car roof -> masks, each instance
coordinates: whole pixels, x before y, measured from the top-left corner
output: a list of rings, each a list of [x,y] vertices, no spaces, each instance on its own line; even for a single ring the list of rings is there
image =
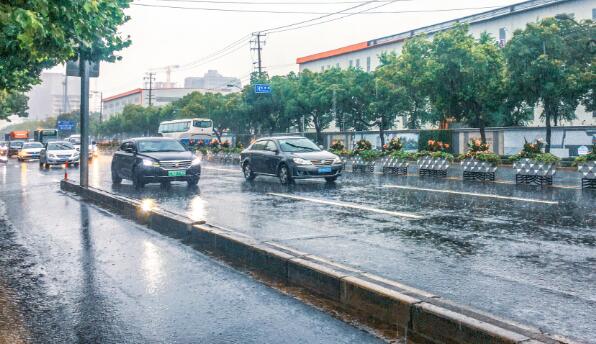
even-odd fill
[[[168,137],[140,137],[136,138],[131,138],[124,141],[129,141],[135,142],[151,140],[152,141],[177,141],[176,139]]]

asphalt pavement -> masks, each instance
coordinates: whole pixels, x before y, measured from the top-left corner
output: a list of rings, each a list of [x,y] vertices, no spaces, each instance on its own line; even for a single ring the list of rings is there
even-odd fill
[[[102,157],[91,165],[90,184],[137,199],[153,199],[160,206],[198,220],[205,219],[210,223],[240,231],[259,239],[273,242],[359,268],[442,296],[456,302],[553,333],[596,344],[596,192],[570,188],[545,188],[497,183],[465,182],[459,180],[409,177],[389,177],[347,173],[335,184],[327,184],[323,181],[299,181],[295,185],[283,186],[274,177],[259,177],[253,182],[244,182],[238,166],[206,163],[198,189],[190,189],[180,183],[165,188],[157,184],[136,192],[128,181],[119,186],[111,186],[109,170],[110,157]]]
[[[20,163],[12,160],[6,165],[0,165],[0,343],[297,343],[374,343],[380,340],[327,314],[266,286],[176,241],[158,234],[59,191],[58,181],[63,177],[63,169],[40,170],[36,162]],[[94,170],[93,180],[97,181],[97,167],[105,167],[106,159],[92,163]],[[79,171],[69,168],[71,178]]]

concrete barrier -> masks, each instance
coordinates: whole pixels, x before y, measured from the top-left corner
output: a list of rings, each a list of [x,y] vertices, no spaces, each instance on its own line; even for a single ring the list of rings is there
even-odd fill
[[[398,334],[409,343],[527,343],[574,343],[568,339],[543,333],[537,329],[492,316],[486,313],[467,308],[433,294],[344,265],[272,242],[261,242],[242,233],[200,222],[194,222],[183,216],[157,208],[142,210],[141,202],[90,187],[82,188],[69,181],[61,181],[62,190],[77,194],[82,198],[169,236],[174,237],[199,250],[221,258],[230,263],[288,286],[301,288],[337,307],[337,311],[344,312],[368,323],[375,323]]]

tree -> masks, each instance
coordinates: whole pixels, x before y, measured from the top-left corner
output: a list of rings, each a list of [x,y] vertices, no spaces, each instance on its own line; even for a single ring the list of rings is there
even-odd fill
[[[9,120],[9,117],[12,116],[24,117],[28,116],[27,109],[28,111],[28,97],[22,93],[18,92],[11,92],[4,90],[0,90],[0,120]]]
[[[85,58],[96,61],[114,61],[118,57],[113,54],[131,44],[129,40],[121,37],[117,31],[118,27],[129,19],[122,10],[129,5],[130,0],[85,0],[73,1],[51,0],[30,0],[24,1],[8,0],[0,3],[0,22],[2,26],[0,33],[0,90],[27,91],[32,84],[39,82],[39,75],[43,69],[49,68],[81,55]]]
[[[303,71],[299,76],[296,91],[297,95],[295,101],[292,101],[294,113],[296,118],[304,117],[304,123],[313,125],[316,132],[316,140],[319,145],[323,143],[322,131],[328,127],[334,119],[333,104],[333,99],[334,85],[336,85],[338,76],[336,68],[332,70],[328,70],[322,73],[314,73],[308,70]]]
[[[427,40],[425,36],[418,36],[406,41],[399,57],[394,53],[381,56],[381,68],[385,70],[378,77],[383,78],[386,82],[391,83],[395,93],[395,96],[400,98],[400,105],[395,110],[398,116],[403,117],[405,126],[410,129],[418,129],[423,124],[431,120],[430,115],[429,93],[430,93],[429,85],[428,68],[429,59],[431,52],[431,43]]]
[[[590,36],[593,31],[593,24],[590,20],[585,22],[578,28],[572,28],[575,24],[566,18],[546,18],[536,23],[529,23],[524,30],[516,30],[505,48],[505,53],[508,69],[508,82],[510,87],[520,92],[520,100],[534,107],[539,104],[542,106],[541,118],[545,119],[546,129],[546,139],[545,152],[550,152],[551,140],[551,126],[554,121],[569,120],[575,118],[575,111],[581,98],[590,92],[588,86],[590,82],[593,87],[593,81],[585,81],[587,75],[593,71],[593,53],[590,43],[594,36]],[[586,30],[580,27],[584,25],[592,30]],[[590,101],[585,102],[589,107]]]

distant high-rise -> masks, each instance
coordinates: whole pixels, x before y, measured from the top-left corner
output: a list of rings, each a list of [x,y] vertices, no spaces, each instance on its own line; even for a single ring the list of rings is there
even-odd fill
[[[201,89],[214,90],[218,91],[221,90],[228,90],[231,88],[229,85],[235,85],[231,87],[241,88],[241,83],[239,79],[234,77],[225,77],[220,74],[215,70],[208,70],[203,77],[189,77],[185,78],[185,88]]]
[[[49,117],[56,117],[62,113],[78,110],[80,106],[80,79],[76,77],[67,77],[61,73],[41,73],[41,83],[32,87],[32,89],[26,94],[29,98],[28,104],[29,108],[28,112],[29,114],[28,118],[32,120],[43,120]]]

